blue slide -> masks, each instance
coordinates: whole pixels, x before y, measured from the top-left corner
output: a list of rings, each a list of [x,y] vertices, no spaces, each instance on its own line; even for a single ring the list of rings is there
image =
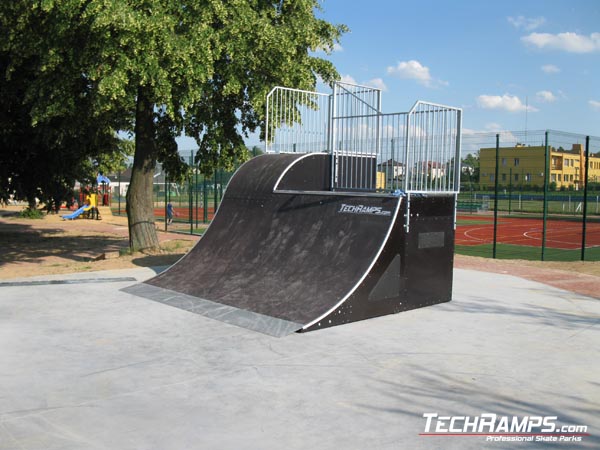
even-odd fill
[[[62,220],[69,219],[71,220],[76,218],[80,215],[85,211],[90,209],[92,207],[89,205],[84,205],[72,213],[68,215],[61,216]]]

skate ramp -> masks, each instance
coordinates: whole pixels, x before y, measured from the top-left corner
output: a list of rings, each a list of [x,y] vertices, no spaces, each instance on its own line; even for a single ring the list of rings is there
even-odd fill
[[[405,227],[408,199],[403,196],[367,196],[349,192],[328,192],[330,156],[323,154],[272,154],[254,158],[242,166],[231,180],[217,214],[204,236],[190,252],[171,268],[144,283],[127,288],[128,292],[240,326],[276,336],[281,336],[295,331],[307,331],[450,300],[452,278],[453,230],[453,198],[420,196],[411,200],[413,243],[408,241]]]

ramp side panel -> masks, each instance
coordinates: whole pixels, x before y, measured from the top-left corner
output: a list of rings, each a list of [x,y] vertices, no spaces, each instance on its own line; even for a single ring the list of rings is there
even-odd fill
[[[360,320],[409,310],[450,301],[452,294],[453,257],[454,253],[454,196],[424,196],[411,199],[411,210],[410,233],[405,233],[404,218],[407,211],[405,202],[400,205],[400,212],[383,250],[367,276],[347,300],[328,315],[317,322],[304,327],[302,331],[310,331]]]
[[[450,301],[452,294],[454,250],[455,235],[454,228],[454,208],[455,204],[453,195],[414,198],[411,203],[411,227],[405,243],[405,270],[403,274],[407,293],[407,309],[412,309]]]

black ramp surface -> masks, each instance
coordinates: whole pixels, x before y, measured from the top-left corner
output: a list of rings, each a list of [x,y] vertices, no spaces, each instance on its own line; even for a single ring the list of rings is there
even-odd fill
[[[289,194],[273,193],[274,186],[282,175],[281,185],[285,185],[286,169],[298,160],[310,167],[311,159],[321,166],[325,155],[314,155],[309,158],[292,155],[265,155],[253,159],[242,166],[230,182],[217,215],[204,236],[194,248],[174,266],[146,283],[152,286],[298,324],[306,324],[326,313],[351,291],[366,272],[380,251],[385,237],[392,226],[395,211],[401,199],[395,198]],[[326,179],[317,173],[310,188],[317,189]]]

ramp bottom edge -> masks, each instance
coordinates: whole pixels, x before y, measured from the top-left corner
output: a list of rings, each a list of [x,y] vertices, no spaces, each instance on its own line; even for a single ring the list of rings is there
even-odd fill
[[[274,337],[282,337],[293,333],[303,328],[301,324],[280,319],[218,303],[213,301],[146,284],[142,283],[120,289],[124,292],[197,314],[229,324],[255,331]]]

